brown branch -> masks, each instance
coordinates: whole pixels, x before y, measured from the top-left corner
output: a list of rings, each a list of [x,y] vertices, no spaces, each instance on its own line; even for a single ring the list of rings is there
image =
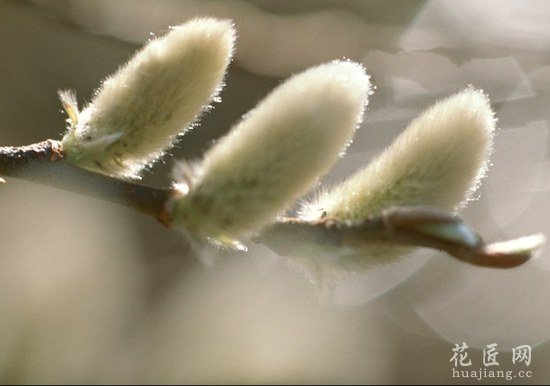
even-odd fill
[[[22,179],[71,191],[77,193],[98,198],[130,207],[146,214],[151,215],[167,226],[170,224],[170,217],[166,210],[165,205],[176,192],[169,188],[156,188],[118,179],[93,172],[77,167],[65,161],[61,141],[47,140],[32,145],[20,147],[0,147],[0,175]]]
[[[480,236],[476,233],[458,217],[430,207],[395,207],[359,222],[348,222],[327,218],[314,222],[291,218],[281,219],[255,238],[281,255],[292,255],[300,245],[308,244],[338,246],[349,248],[361,248],[373,242],[439,249],[462,261],[479,266],[506,268],[518,266],[527,261],[544,242],[542,234],[499,243],[485,245]],[[82,169],[65,161],[61,143],[52,139],[31,145],[20,147],[0,147],[0,175],[19,178],[122,204],[154,217],[166,226],[170,226],[172,221],[170,208],[174,200],[182,195],[177,189],[152,187],[118,179]]]

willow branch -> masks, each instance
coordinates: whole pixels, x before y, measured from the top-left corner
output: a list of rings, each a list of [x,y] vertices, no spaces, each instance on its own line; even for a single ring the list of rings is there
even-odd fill
[[[61,141],[47,140],[32,145],[19,147],[0,147],[0,175],[31,181],[120,204],[137,210],[143,213],[153,216],[165,225],[169,225],[169,217],[165,208],[166,203],[174,193],[173,189],[151,187],[128,181],[121,180],[86,170],[75,166],[65,161]]]
[[[485,244],[480,236],[457,216],[429,207],[395,207],[358,222],[343,222],[329,217],[314,222],[293,218],[282,218],[255,238],[281,255],[292,255],[296,247],[307,243],[355,248],[361,248],[373,242],[438,249],[462,261],[479,266],[506,268],[518,266],[529,260],[535,250],[546,241],[543,235],[535,235],[493,244]],[[0,147],[0,175],[18,178],[51,186],[121,204],[152,216],[168,227],[172,224],[170,209],[174,199],[182,195],[177,189],[152,187],[103,175],[74,166],[65,161],[60,141],[47,140],[33,145],[18,147]]]

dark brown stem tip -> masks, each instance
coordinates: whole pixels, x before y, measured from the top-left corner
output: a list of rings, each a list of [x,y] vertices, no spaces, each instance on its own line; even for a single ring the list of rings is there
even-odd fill
[[[496,268],[511,268],[516,267],[530,260],[544,244],[546,240],[543,234],[536,234],[512,240],[485,245],[479,249],[466,253],[463,260],[475,265]]]

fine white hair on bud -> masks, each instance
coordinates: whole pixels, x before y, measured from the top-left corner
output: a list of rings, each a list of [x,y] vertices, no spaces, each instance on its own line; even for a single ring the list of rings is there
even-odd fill
[[[299,216],[305,220],[315,221],[323,217],[336,218],[344,224],[358,224],[370,215],[378,215],[385,209],[395,206],[426,205],[438,207],[447,210],[455,210],[467,202],[478,186],[486,171],[491,150],[496,121],[487,96],[480,90],[471,87],[436,103],[414,119],[402,134],[381,154],[365,167],[340,184],[318,193],[312,201],[303,203]],[[340,273],[365,271],[377,265],[390,263],[412,250],[412,247],[396,246],[386,242],[375,241],[367,245],[355,248],[319,248],[313,245],[291,261],[315,280],[324,285],[338,279]],[[438,228],[439,233],[445,230]]]
[[[303,218],[312,219],[326,216],[353,221],[359,221],[386,208],[393,206],[428,205],[450,210],[457,210],[472,197],[486,171],[491,150],[496,121],[487,96],[481,91],[470,87],[435,104],[411,122],[407,128],[382,154],[341,184],[319,194],[313,202],[305,203],[300,211]]]
[[[141,170],[162,156],[163,152],[172,146],[178,135],[188,130],[208,104],[214,99],[221,89],[224,76],[233,52],[235,33],[231,21],[208,18],[198,18],[173,28],[164,36],[150,41],[113,75],[104,80],[90,104],[79,113],[71,94],[61,93],[62,101],[70,117],[71,124],[62,142],[69,162],[84,168],[112,176],[127,178],[138,178]]]
[[[175,223],[201,236],[217,240],[245,237],[261,229],[313,186],[317,179],[331,168],[351,140],[356,129],[361,121],[371,87],[368,76],[361,65],[347,61],[335,61],[314,67],[292,77],[273,91],[251,111],[206,153],[201,163],[193,168],[195,174],[189,193],[174,204],[173,218]]]

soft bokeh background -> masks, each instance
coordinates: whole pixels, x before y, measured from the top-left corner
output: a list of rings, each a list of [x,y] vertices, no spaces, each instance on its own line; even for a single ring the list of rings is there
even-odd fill
[[[510,348],[525,344],[533,345],[531,380],[514,379],[510,383],[548,383],[550,379],[550,249],[520,268],[505,271],[471,267],[432,251],[421,250],[390,266],[344,278],[335,289],[332,302],[322,302],[323,294],[286,260],[255,244],[249,253],[218,256],[215,264],[206,268],[182,236],[130,210],[90,198],[11,179],[0,191],[0,382],[53,382],[346,383],[503,383],[451,378],[453,344],[467,342],[474,369],[482,368],[482,349],[490,343],[498,343],[500,370],[524,370],[523,365],[512,365]],[[161,34],[169,26],[201,14],[233,19],[239,32],[237,50],[222,96],[223,100],[173,152],[178,157],[198,158],[208,145],[286,76],[321,62],[344,57],[365,63],[376,87],[365,122],[349,152],[325,181],[336,181],[367,162],[406,126],[407,122],[435,100],[473,84],[488,91],[500,121],[492,166],[479,195],[461,214],[489,240],[542,232],[550,235],[550,50],[550,1],[359,1],[349,0],[99,1],[1,0],[0,5],[0,145],[21,145],[59,136],[65,126],[55,92],[61,88],[76,88],[81,102],[87,101],[100,80],[115,70],[151,34]],[[149,184],[166,184],[172,161],[168,159],[144,179]]]

